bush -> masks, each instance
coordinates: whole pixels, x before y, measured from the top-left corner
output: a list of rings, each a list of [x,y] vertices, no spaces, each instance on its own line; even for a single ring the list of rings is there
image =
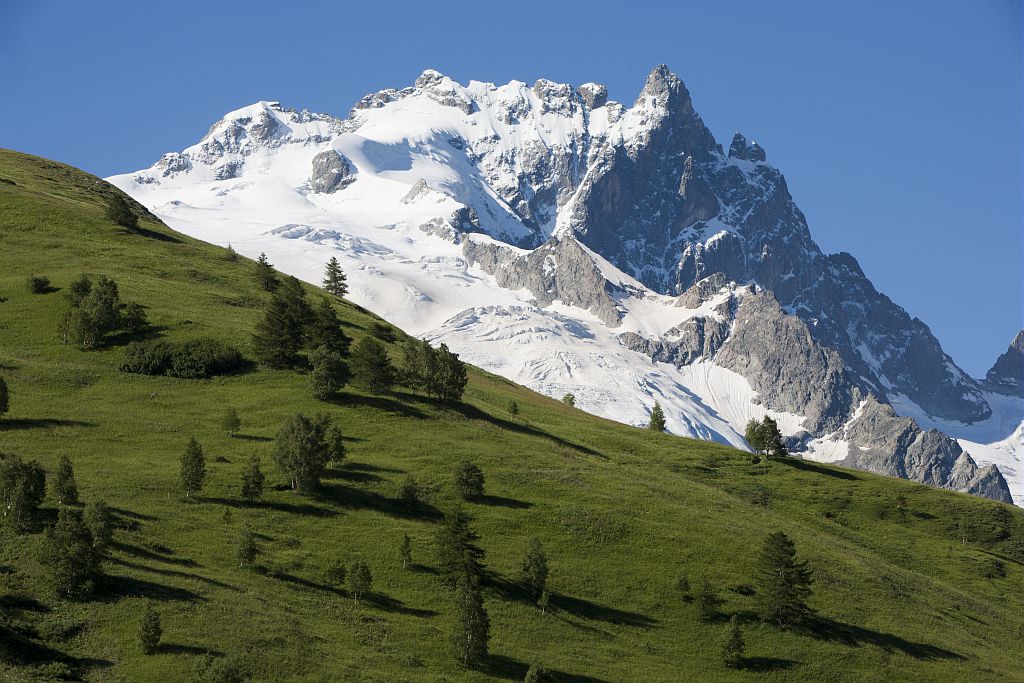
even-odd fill
[[[235,371],[244,365],[244,359],[237,349],[217,340],[208,338],[202,338],[183,342],[170,342],[161,340],[134,342],[127,347],[124,358],[119,368],[123,372],[151,375],[164,375],[187,379],[207,378]]]
[[[42,294],[50,291],[50,281],[46,276],[33,275],[28,278],[27,285],[30,292],[36,294]]]

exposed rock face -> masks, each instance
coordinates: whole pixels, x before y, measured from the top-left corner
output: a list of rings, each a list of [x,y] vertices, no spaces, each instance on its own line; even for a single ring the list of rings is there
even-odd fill
[[[352,168],[345,158],[335,150],[329,149],[314,155],[312,162],[312,172],[309,180],[312,191],[322,193],[332,193],[344,188],[353,182],[355,178]]]
[[[501,286],[513,290],[528,289],[540,305],[547,305],[557,300],[589,310],[609,326],[620,325],[620,313],[613,296],[617,288],[607,281],[589,253],[573,238],[554,239],[527,254],[493,242],[463,241],[463,251],[468,263],[477,265],[495,277]]]
[[[986,375],[986,383],[987,387],[1000,393],[1019,396],[1024,396],[1024,329],[1016,335],[1006,352],[1001,355]]]
[[[924,483],[973,493],[1005,502],[1012,502],[1010,492],[998,470],[991,466],[979,469],[969,454],[965,453],[956,441],[935,430],[922,431],[912,419],[899,417],[891,407],[870,397],[860,409],[858,416],[846,428],[845,434],[850,443],[850,452],[843,464],[883,474],[910,479]]]

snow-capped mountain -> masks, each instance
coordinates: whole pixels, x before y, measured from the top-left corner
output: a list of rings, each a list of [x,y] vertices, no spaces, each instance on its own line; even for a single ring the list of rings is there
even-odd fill
[[[197,145],[164,155],[152,168],[110,178],[178,230],[255,255],[264,250],[281,270],[318,283],[325,261],[336,255],[351,278],[350,298],[412,333],[445,342],[468,361],[552,396],[572,392],[584,410],[629,423],[644,423],[655,400],[663,405],[672,432],[743,446],[742,429],[749,418],[774,415],[797,453],[1004,500],[1024,500],[1020,348],[1000,360],[984,382],[970,378],[947,356],[927,327],[873,288],[850,254],[824,255],[814,242],[780,172],[766,162],[765,150],[737,133],[726,151],[698,117],[684,84],[663,65],[651,72],[633,107],[609,100],[602,85],[460,83],[428,70],[410,87],[367,95],[342,119],[261,102],[227,114]]]

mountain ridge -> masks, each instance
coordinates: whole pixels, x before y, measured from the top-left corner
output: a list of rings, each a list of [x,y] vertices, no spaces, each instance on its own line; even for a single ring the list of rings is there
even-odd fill
[[[789,193],[784,176],[766,162],[764,149],[736,134],[726,153],[694,110],[686,85],[664,65],[653,69],[632,108],[606,99],[606,89],[592,83],[577,87],[539,79],[531,88],[517,80],[503,86],[473,81],[464,86],[433,70],[425,71],[411,88],[387,89],[361,99],[346,120],[284,108],[269,101],[234,111],[212,127],[205,139],[182,153],[165,155],[152,170],[110,179],[187,232],[204,230],[197,212],[213,208],[247,222],[251,230],[331,246],[354,255],[352,266],[371,271],[364,291],[362,273],[355,273],[357,299],[416,333],[444,339],[463,352],[474,342],[463,313],[472,309],[451,291],[439,297],[425,286],[420,273],[398,276],[391,261],[421,256],[405,245],[384,246],[377,228],[404,226],[404,240],[418,244],[417,230],[458,247],[432,250],[434,261],[421,268],[479,290],[485,307],[495,299],[479,285],[478,268],[495,280],[508,304],[530,303],[545,312],[564,304],[596,316],[612,329],[629,324],[716,273],[741,286],[753,284],[771,292],[783,315],[801,320],[810,339],[840,355],[846,378],[831,421],[805,424],[807,404],[763,396],[769,409],[801,416],[787,432],[795,449],[813,454],[815,441],[828,440],[852,419],[859,402],[853,394],[874,396],[917,418],[916,412],[952,424],[1005,423],[1005,414],[994,415],[988,388],[959,370],[923,323],[876,290],[849,254],[823,255]],[[746,379],[762,388],[803,371],[790,362],[772,371],[743,365]],[[164,199],[216,184],[227,200],[211,203],[205,191],[197,197],[202,206],[169,205]],[[512,376],[536,388],[554,371],[526,358]],[[621,361],[637,396],[657,399],[664,387],[649,391],[634,359]],[[657,339],[685,320],[648,324],[649,320],[621,331]],[[855,459],[859,466],[914,471],[887,463],[891,453]],[[375,278],[400,277],[405,291],[383,293]],[[612,417],[610,395],[580,405]],[[934,453],[941,461],[961,447],[949,437]],[[695,420],[680,415],[669,427],[693,434]],[[949,485],[951,465],[927,470],[946,473],[932,484]],[[648,292],[609,284],[632,278]],[[665,397],[672,408],[691,400],[685,394]],[[273,257],[283,248],[273,241],[261,244]],[[254,218],[254,210],[273,209],[280,216]],[[1016,468],[1018,448],[999,466]],[[742,429],[732,420],[727,443]],[[457,333],[444,326],[461,315]],[[508,348],[493,352],[490,369]],[[293,268],[312,276],[312,269],[296,263]],[[448,296],[452,306],[434,305]]]

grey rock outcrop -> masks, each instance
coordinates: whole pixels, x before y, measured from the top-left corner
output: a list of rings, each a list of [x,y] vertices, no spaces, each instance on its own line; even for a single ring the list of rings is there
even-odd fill
[[[978,468],[975,462],[956,441],[936,430],[923,430],[910,418],[899,417],[890,406],[869,398],[862,406],[857,417],[846,426],[845,435],[850,445],[848,454],[842,464],[891,476],[909,479],[932,485],[973,493],[1004,502],[1013,502],[1004,478],[995,467]]]
[[[332,193],[344,188],[355,181],[355,175],[351,166],[341,154],[331,148],[319,153],[312,158],[312,170],[309,182],[313,192],[322,193]]]
[[[526,253],[492,242],[479,242],[471,239],[463,240],[463,252],[469,265],[478,265],[486,272],[494,276],[500,286],[513,290],[527,289],[542,306],[558,301],[588,310],[610,327],[620,325],[621,312],[614,301],[619,289],[605,278],[589,253],[572,237],[563,239],[553,239],[536,249]]]
[[[986,388],[1009,395],[1024,396],[1024,330],[1021,330],[1014,338],[1006,351],[996,361],[986,375]]]

